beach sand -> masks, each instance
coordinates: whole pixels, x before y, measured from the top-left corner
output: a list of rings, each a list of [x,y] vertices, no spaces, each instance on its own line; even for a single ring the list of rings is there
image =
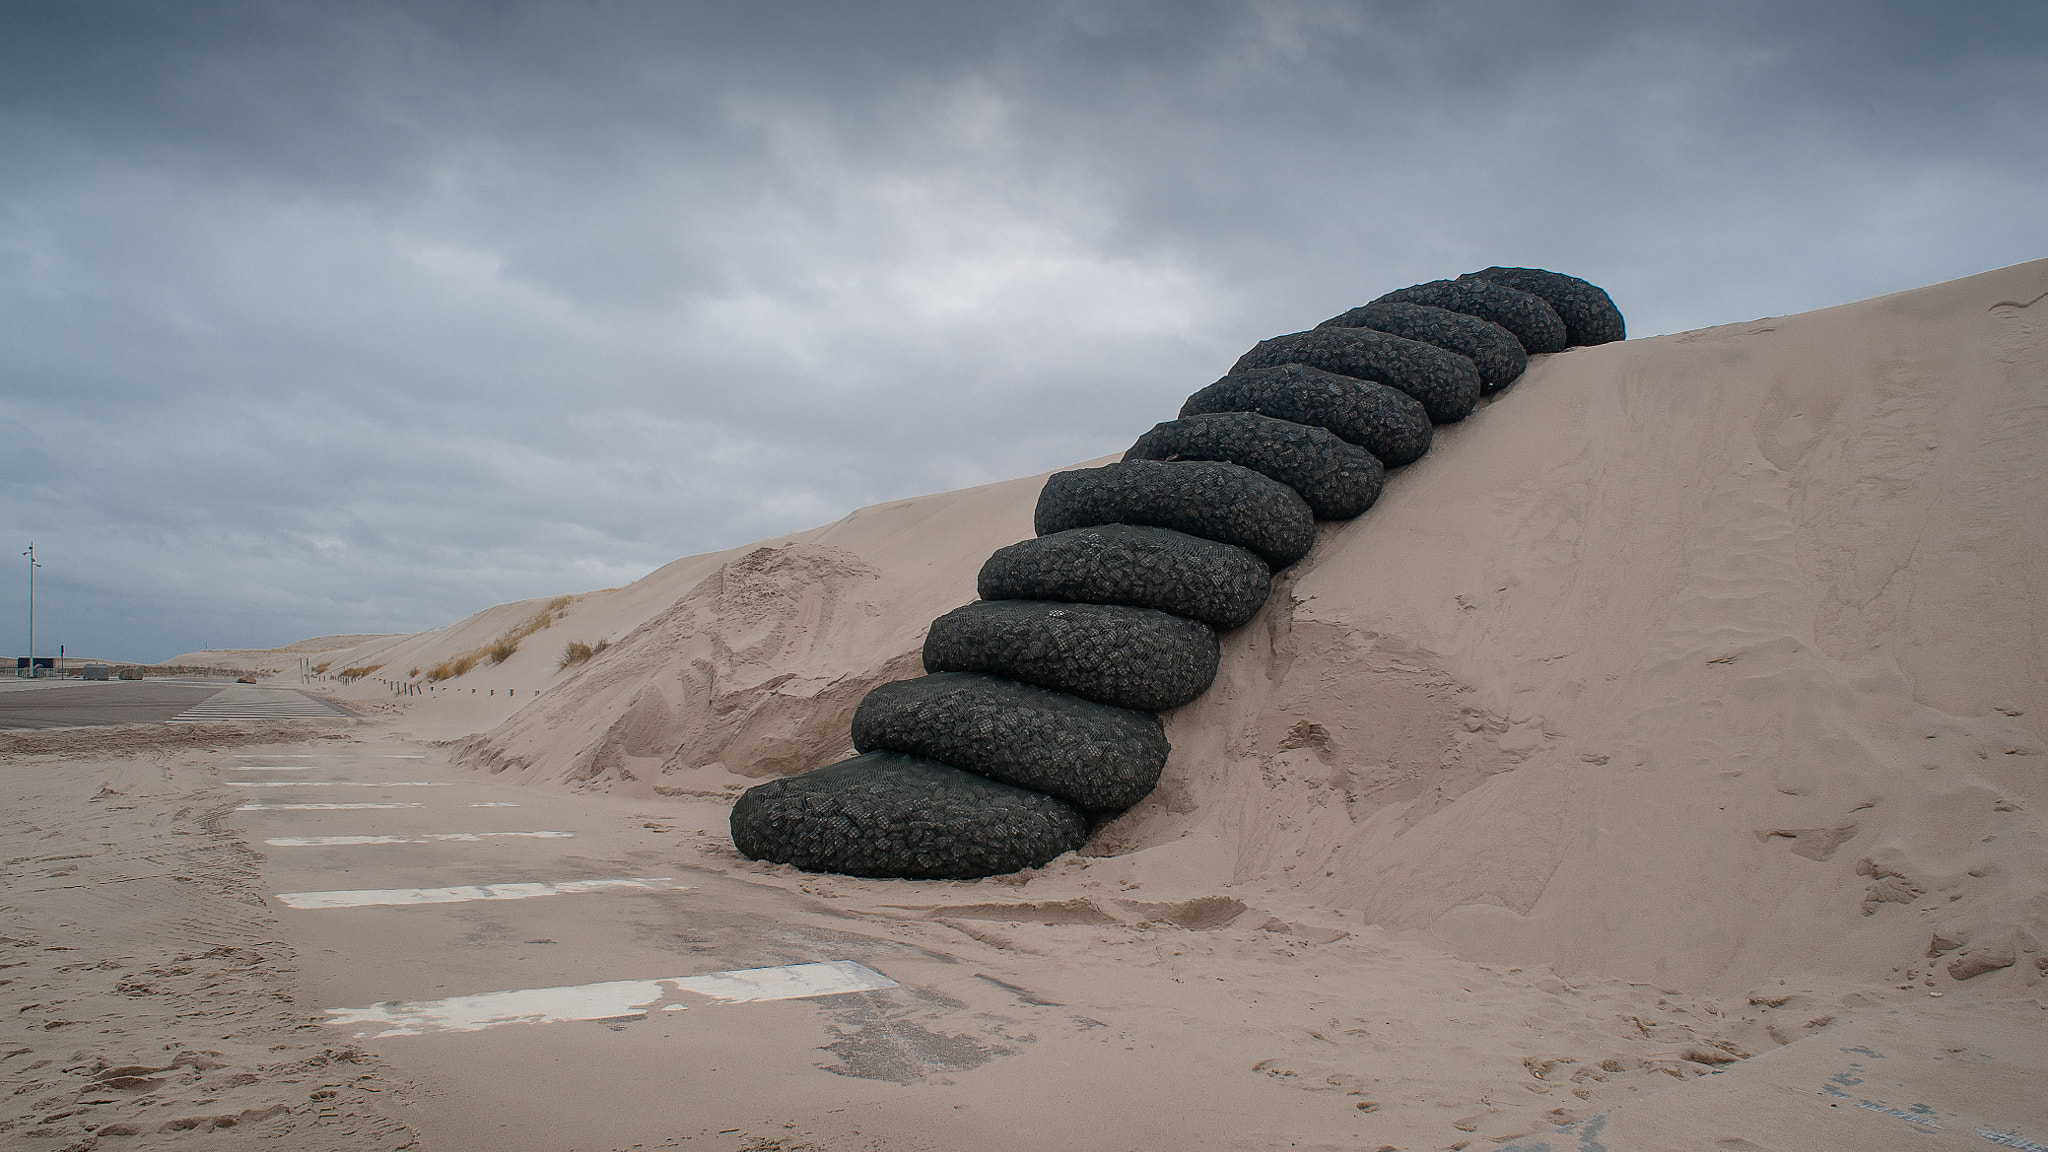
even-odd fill
[[[0,1139],[38,1147],[577,1148],[1220,1148],[1443,1149],[2037,1147],[2048,1142],[2047,925],[2047,520],[2036,509],[2048,439],[2047,260],[1840,308],[1536,357],[1528,374],[1395,475],[1368,515],[1328,526],[1253,623],[1224,639],[1223,671],[1209,694],[1167,717],[1174,753],[1155,795],[1043,870],[975,882],[868,882],[742,860],[724,832],[730,800],[751,783],[846,756],[850,712],[871,685],[914,674],[925,625],[973,596],[974,572],[993,549],[1027,536],[1040,476],[865,509],[828,527],[669,565],[627,588],[503,605],[441,630],[317,649],[324,676],[303,686],[364,718],[297,729],[158,725],[0,735],[10,794],[3,1082],[19,1103]],[[173,663],[270,669],[268,684],[297,687],[300,645],[279,655],[192,653]],[[786,999],[720,996],[735,981],[785,988]],[[568,642],[602,641],[595,659],[558,668]],[[828,976],[871,986],[805,994]]]

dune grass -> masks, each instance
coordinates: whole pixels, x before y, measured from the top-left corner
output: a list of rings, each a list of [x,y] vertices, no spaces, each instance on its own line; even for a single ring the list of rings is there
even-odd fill
[[[611,646],[608,639],[602,638],[593,645],[582,641],[569,641],[558,663],[558,670],[583,664]]]
[[[336,675],[344,681],[351,681],[371,675],[383,667],[382,663],[373,665],[360,665],[344,669]]]
[[[428,681],[438,681],[456,678],[471,670],[486,659],[495,664],[503,662],[518,652],[521,641],[550,626],[566,616],[568,607],[575,599],[571,596],[560,596],[551,601],[537,613],[488,644],[468,653],[442,662],[426,673]]]
[[[470,670],[479,662],[479,654],[472,653],[445,661],[437,665],[426,674],[429,681],[440,681],[456,678]]]

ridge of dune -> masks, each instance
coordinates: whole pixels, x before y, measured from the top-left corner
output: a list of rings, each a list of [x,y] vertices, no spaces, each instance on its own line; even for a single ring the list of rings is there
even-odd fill
[[[205,666],[275,673],[295,668],[300,657],[316,657],[326,653],[352,650],[384,640],[396,639],[407,634],[381,633],[377,634],[340,634],[310,638],[277,648],[263,649],[203,649],[171,657],[156,663],[165,666]]]
[[[2047,260],[1836,308],[1533,357],[1527,375],[1460,424],[1442,426],[1429,456],[1391,475],[1379,504],[1355,522],[1322,526],[1314,552],[1283,575],[1261,617],[1225,640],[1223,669],[1209,695],[1167,716],[1173,753],[1158,789],[1084,848],[1172,895],[1283,893],[1395,930],[1420,931],[1468,958],[1726,990],[1787,976],[1876,981],[1943,967],[1979,988],[2038,982],[2047,917],[2048,631],[2041,620],[2048,525],[2033,509],[2048,444]],[[929,620],[973,598],[975,570],[994,548],[1028,537],[1040,476],[867,508],[822,528],[671,564],[630,587],[576,597],[514,654],[414,698],[362,681],[336,694],[414,714],[418,735],[462,736],[465,762],[515,779],[644,795],[731,795],[758,777],[816,768],[848,754],[847,717],[872,685],[912,675]],[[551,604],[546,598],[492,608],[445,630],[366,642],[334,658],[398,674],[478,649]],[[1023,881],[1039,899],[1074,898],[1073,880],[1056,865]],[[555,669],[565,640],[613,641],[587,665]]]

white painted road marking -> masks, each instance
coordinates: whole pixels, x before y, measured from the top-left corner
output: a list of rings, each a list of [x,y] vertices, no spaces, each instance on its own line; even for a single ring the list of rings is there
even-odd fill
[[[482,802],[480,803],[472,803],[467,807],[478,808],[507,807],[520,806],[519,802]]]
[[[374,845],[451,841],[470,842],[492,837],[571,838],[575,833],[563,831],[508,831],[506,832],[426,834],[418,837],[371,835],[284,837],[265,840],[265,844],[282,847]]]
[[[235,811],[333,810],[396,809],[425,807],[422,803],[415,802],[365,803],[273,803],[253,802],[238,807]]]
[[[856,962],[838,961],[712,973],[699,976],[493,992],[436,1000],[325,1010],[336,1027],[354,1027],[356,1037],[377,1038],[445,1032],[470,1032],[507,1024],[644,1018],[657,1004],[670,1011],[687,1006],[661,1003],[681,991],[722,1001],[743,1003],[815,997],[896,987],[896,982]]]
[[[506,900],[627,889],[654,891],[689,891],[694,886],[675,883],[672,878],[624,878],[572,881],[557,883],[510,883],[460,886],[456,887],[280,893],[277,898],[294,909],[323,909],[374,906],[431,904],[485,900]]]
[[[227,781],[228,786],[244,787],[297,788],[324,787],[337,786],[348,787],[450,787],[451,783],[412,781],[373,782],[303,781],[298,780],[280,781]]]
[[[313,766],[245,765],[231,765],[228,770],[261,771],[311,771]]]
[[[673,982],[682,990],[733,1003],[770,1001],[877,989],[896,986],[895,982],[870,969],[850,961],[834,962],[728,971],[678,979]]]
[[[416,760],[422,760],[427,757],[423,754],[389,754],[388,758]]]

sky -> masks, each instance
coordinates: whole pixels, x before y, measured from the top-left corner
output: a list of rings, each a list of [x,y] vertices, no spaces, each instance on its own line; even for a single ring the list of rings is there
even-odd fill
[[[1495,264],[1552,267],[1607,287],[1634,337],[1827,307],[2048,256],[2048,120],[2039,111],[2048,4],[1258,3],[548,3],[7,0],[0,13],[0,562],[0,637],[27,653],[28,544],[36,545],[36,651],[148,662],[207,647],[271,647],[326,633],[420,631],[506,600],[623,585],[674,559],[813,527],[869,504],[1021,476],[1120,451],[1260,339],[1300,329],[1394,289]]]

